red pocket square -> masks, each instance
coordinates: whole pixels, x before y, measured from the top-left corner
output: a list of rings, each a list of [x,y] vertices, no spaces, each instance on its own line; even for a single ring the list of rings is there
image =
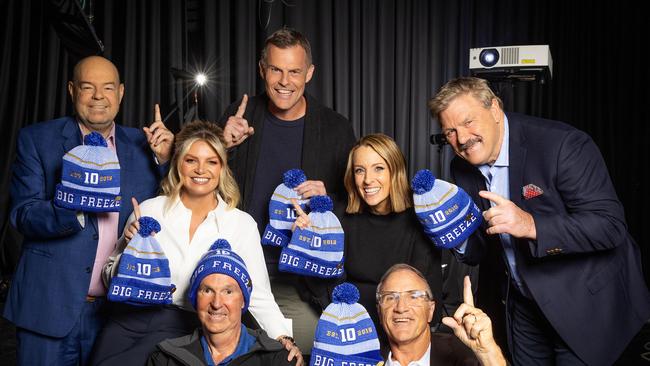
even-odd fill
[[[523,198],[527,200],[539,196],[543,194],[543,190],[537,186],[533,184],[529,184],[523,187],[522,188],[522,192]]]

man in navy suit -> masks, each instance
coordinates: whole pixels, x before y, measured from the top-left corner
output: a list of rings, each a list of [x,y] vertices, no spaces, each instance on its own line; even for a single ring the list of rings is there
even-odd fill
[[[133,209],[130,198],[135,197],[139,202],[156,195],[159,181],[166,169],[171,155],[174,136],[164,125],[157,114],[157,121],[143,131],[120,126],[114,123],[124,91],[117,69],[112,63],[103,57],[91,56],[80,61],[74,68],[73,80],[67,85],[76,113],[75,117],[66,117],[35,124],[22,129],[19,134],[11,184],[12,207],[11,222],[25,237],[21,255],[4,310],[4,316],[16,325],[18,363],[22,365],[66,364],[85,364],[95,339],[104,322],[103,309],[106,290],[101,281],[100,271],[123,229],[126,220]],[[95,131],[103,135],[109,147],[117,153],[120,166],[120,192],[124,198],[119,212],[103,213],[82,212],[60,207],[54,201],[55,186],[61,181],[62,158],[66,152],[83,143],[83,136]]]
[[[456,249],[459,259],[470,264],[480,264],[478,292],[479,305],[494,319],[500,318],[493,296],[505,295],[507,333],[513,362],[518,365],[584,364],[609,365],[615,362],[630,341],[650,316],[650,296],[642,275],[639,249],[627,231],[623,208],[617,197],[606,167],[598,148],[588,135],[564,123],[504,112],[501,101],[492,91],[485,80],[474,78],[459,78],[446,83],[428,104],[433,116],[438,118],[444,135],[456,154],[451,165],[452,175],[458,185],[465,189],[484,211],[484,225],[468,241]]]

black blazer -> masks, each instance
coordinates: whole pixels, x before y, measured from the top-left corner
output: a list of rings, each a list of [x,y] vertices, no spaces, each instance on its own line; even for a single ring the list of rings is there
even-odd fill
[[[343,184],[343,177],[346,169],[348,153],[356,141],[351,123],[344,117],[338,113],[322,105],[306,93],[307,109],[305,117],[303,137],[302,162],[301,168],[309,180],[320,180],[324,182],[327,192],[335,198],[345,197],[345,190]],[[255,172],[259,155],[263,133],[263,123],[269,100],[265,93],[249,99],[244,117],[255,130],[255,134],[246,139],[242,144],[229,151],[229,164],[234,174],[242,196],[242,210],[246,211],[249,205],[254,182]],[[242,100],[238,100],[227,108],[219,122],[223,128],[230,116],[234,115]]]

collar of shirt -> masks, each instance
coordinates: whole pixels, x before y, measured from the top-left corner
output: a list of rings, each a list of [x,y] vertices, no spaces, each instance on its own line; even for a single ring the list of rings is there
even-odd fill
[[[495,163],[491,165],[487,164],[482,165],[478,166],[478,168],[486,180],[488,185],[488,189],[491,182],[497,173],[506,172],[509,165],[509,126],[507,117],[504,113],[504,135],[499,154]]]
[[[249,334],[245,326],[242,324],[241,326],[239,339],[238,344],[234,352],[219,363],[219,366],[227,365],[234,359],[238,357],[247,353],[256,341],[255,337]],[[201,346],[202,344],[204,358],[208,366],[216,366],[213,361],[209,346],[206,337],[203,335],[201,335]]]
[[[182,202],[179,194],[171,204],[169,210],[164,210],[163,217],[170,220],[181,215],[191,218],[192,211],[186,207]],[[219,218],[225,214],[227,207],[227,203],[223,200],[219,194],[217,194],[217,207],[209,212],[204,222],[206,222],[209,220],[214,222],[218,231],[222,229],[219,225]]]
[[[426,351],[423,355],[419,360],[412,361],[407,365],[405,366],[429,366],[430,364],[430,357],[431,347],[430,344]],[[403,366],[397,361],[392,359],[392,351],[390,351],[388,357],[386,360],[384,365],[387,366]]]

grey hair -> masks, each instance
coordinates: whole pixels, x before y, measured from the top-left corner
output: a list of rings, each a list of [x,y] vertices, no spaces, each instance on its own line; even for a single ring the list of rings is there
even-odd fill
[[[404,263],[397,263],[390,267],[382,276],[376,290],[376,295],[377,303],[379,300],[379,295],[381,291],[383,285],[385,281],[389,276],[395,272],[403,270],[411,271],[425,283],[427,295],[429,296],[429,299],[435,301],[431,289],[427,280],[420,270],[408,264]]]

